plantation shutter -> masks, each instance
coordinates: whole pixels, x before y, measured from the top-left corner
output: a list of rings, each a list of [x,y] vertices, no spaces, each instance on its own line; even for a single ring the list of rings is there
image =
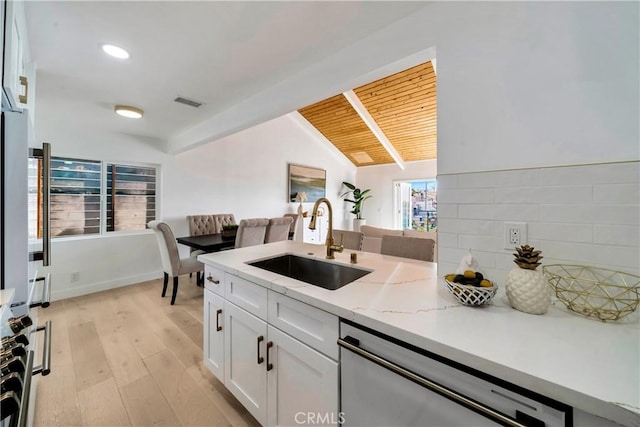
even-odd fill
[[[148,222],[155,219],[156,213],[156,169],[152,167],[146,167],[112,164],[107,164],[107,187],[107,231],[138,230],[144,230]]]
[[[100,233],[101,162],[76,159],[53,157],[51,161],[51,187],[50,194],[51,216],[51,237],[59,236],[91,234]]]

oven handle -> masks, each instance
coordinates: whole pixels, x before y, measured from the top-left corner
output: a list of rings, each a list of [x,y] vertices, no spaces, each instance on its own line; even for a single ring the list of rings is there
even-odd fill
[[[494,421],[506,426],[517,427],[526,427],[526,426],[511,418],[464,396],[448,388],[433,382],[375,354],[363,349],[357,345],[346,340],[358,341],[348,336],[344,339],[341,338],[337,340],[338,345],[382,367],[411,381],[481,414]]]
[[[31,390],[31,383],[32,375],[30,374],[33,364],[33,359],[34,355],[32,350],[27,353],[26,367],[23,382],[22,395],[20,401],[20,409],[18,413],[13,415],[17,415],[17,422],[10,424],[19,427],[26,427],[27,425],[29,405],[29,401]]]
[[[42,290],[42,295],[40,301],[30,302],[30,308],[41,306],[41,307],[45,308],[50,306],[51,284],[51,276],[49,272],[45,277],[39,277],[35,279],[37,281],[44,280],[44,284]]]
[[[33,368],[33,375],[42,374],[42,376],[48,375],[51,371],[50,367],[51,351],[51,320],[46,321],[44,326],[39,326],[36,331],[44,330],[44,349],[42,357],[42,364]]]

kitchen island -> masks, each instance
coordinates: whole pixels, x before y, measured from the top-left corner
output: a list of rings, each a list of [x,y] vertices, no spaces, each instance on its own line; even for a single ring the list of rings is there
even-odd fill
[[[352,321],[464,365],[574,407],[574,419],[579,420],[582,412],[596,415],[623,425],[640,426],[640,324],[637,311],[620,322],[605,323],[581,317],[569,311],[556,301],[545,315],[531,315],[510,308],[502,288],[489,306],[467,307],[460,304],[449,294],[440,276],[448,272],[437,272],[437,264],[398,258],[373,253],[357,252],[358,267],[373,270],[369,274],[337,290],[327,290],[248,265],[247,261],[253,261],[285,253],[308,255],[324,260],[326,250],[324,246],[286,241],[211,254],[200,255],[198,259],[206,264],[332,314]],[[351,250],[335,254],[337,263],[349,264]]]

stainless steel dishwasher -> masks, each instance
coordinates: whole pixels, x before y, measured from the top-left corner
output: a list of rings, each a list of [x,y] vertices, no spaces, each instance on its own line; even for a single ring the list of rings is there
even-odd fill
[[[344,426],[368,426],[473,427],[486,426],[571,427],[573,423],[571,407],[449,360],[424,350],[348,321],[342,319],[339,343],[340,348],[341,416]]]

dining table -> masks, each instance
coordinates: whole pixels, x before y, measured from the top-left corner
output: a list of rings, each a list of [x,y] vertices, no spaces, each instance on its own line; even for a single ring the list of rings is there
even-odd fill
[[[219,232],[215,234],[210,234],[194,236],[189,236],[179,237],[175,240],[179,243],[208,253],[213,252],[217,252],[226,249],[235,247],[235,238],[223,238]]]

